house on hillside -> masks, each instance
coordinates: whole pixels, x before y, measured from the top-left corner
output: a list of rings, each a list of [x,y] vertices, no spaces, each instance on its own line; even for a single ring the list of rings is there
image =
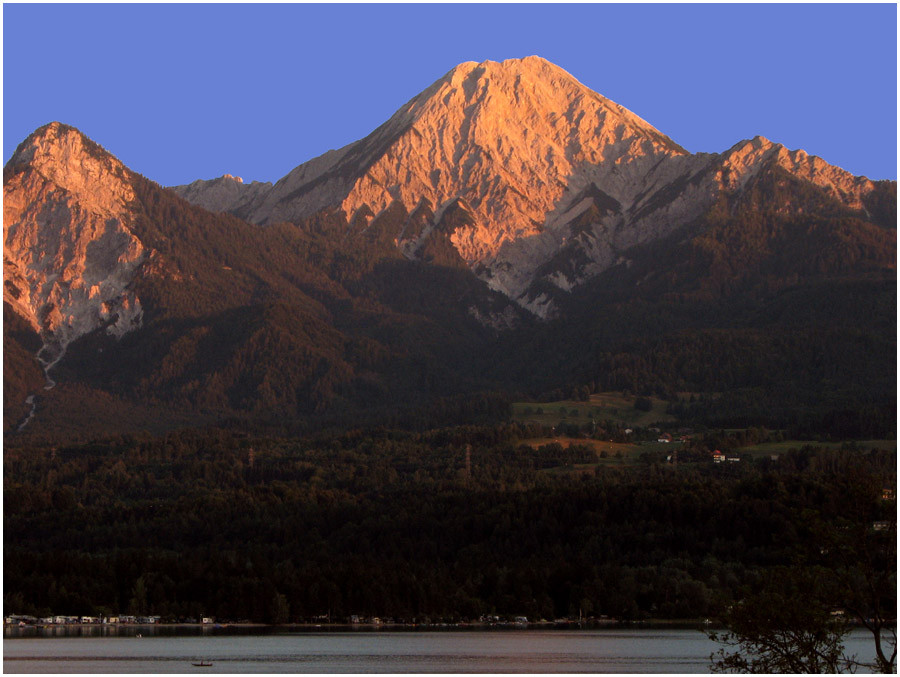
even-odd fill
[[[712,458],[715,463],[720,463],[726,460],[725,454],[719,450],[715,450],[712,454]]]

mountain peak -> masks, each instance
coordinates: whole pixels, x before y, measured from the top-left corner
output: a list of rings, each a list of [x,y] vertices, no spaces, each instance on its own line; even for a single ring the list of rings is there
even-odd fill
[[[105,156],[111,157],[104,149],[90,139],[75,127],[55,121],[38,128],[33,132],[19,145],[6,165],[10,167],[23,164],[39,165],[53,158],[57,161],[61,159],[70,160],[75,156],[87,154],[97,158]]]
[[[725,190],[735,192],[766,167],[776,166],[819,186],[851,208],[862,208],[860,195],[872,186],[801,151],[792,151],[759,136],[741,142],[722,155],[691,154],[635,114],[584,85],[565,70],[538,56],[512,59],[461,62],[396,111],[394,115],[365,138],[301,164],[272,186],[241,186],[231,181],[216,180],[177,187],[175,192],[198,205],[231,212],[256,223],[299,222],[324,209],[341,211],[350,224],[360,214],[378,215],[399,203],[409,214],[417,205],[430,204],[430,219],[417,218],[415,227],[404,228],[395,242],[405,255],[414,259],[436,231],[444,251],[451,248],[493,288],[533,309],[547,305],[528,290],[537,275],[547,275],[554,286],[567,290],[612,265],[624,249],[695,219]],[[464,203],[465,218],[443,219],[445,213],[456,214]],[[564,248],[578,264],[559,263]]]
[[[114,157],[75,128],[55,121],[37,129],[18,147],[6,167],[12,171],[4,173],[4,298],[41,336],[43,346],[38,359],[50,370],[71,341],[104,325],[109,333],[128,331],[139,323],[142,311],[135,291],[126,287],[149,253],[130,229],[135,192],[127,169]]]
[[[5,167],[17,170],[28,169],[49,182],[65,190],[97,211],[109,213],[119,213],[134,197],[132,188],[127,178],[127,170],[120,161],[73,126],[54,121],[38,128],[20,144]]]
[[[437,207],[456,197],[463,197],[471,207],[477,224],[456,230],[452,242],[470,265],[495,254],[504,242],[540,233],[548,215],[556,208],[572,176],[580,174],[585,166],[627,167],[642,158],[687,154],[683,149],[639,117],[581,84],[569,73],[540,57],[461,63],[404,106],[389,121],[365,139],[344,149],[327,175],[353,177],[342,189],[341,207],[345,214],[354,214],[365,203],[377,214],[396,199],[413,206],[424,196]],[[305,187],[297,186],[286,197],[310,196],[301,207],[312,212],[327,205]],[[269,219],[291,219],[295,214],[276,205]],[[318,190],[323,184],[317,176],[317,182],[305,181]]]
[[[508,59],[500,62],[489,60],[481,62],[470,61],[459,64],[411,101],[409,105],[397,112],[411,112],[417,108],[426,106],[429,101],[436,99],[441,103],[449,104],[446,94],[462,89],[466,103],[488,104],[492,102],[491,97],[485,96],[487,91],[512,95],[516,102],[539,103],[539,107],[552,112],[565,100],[563,111],[588,101],[601,102],[612,112],[625,118],[627,123],[650,129],[654,136],[662,136],[658,131],[629,111],[587,87],[562,68],[541,57],[532,55],[527,57]],[[536,97],[542,101],[535,102]]]
[[[80,130],[70,125],[57,121],[53,121],[36,128],[19,146],[20,148],[36,141],[47,140],[56,140],[70,134],[76,134],[84,137]]]
[[[365,204],[376,215],[397,199],[410,209],[425,198],[438,210],[450,199],[462,196],[471,207],[477,225],[453,242],[470,265],[494,254],[505,241],[539,233],[548,215],[556,208],[571,178],[582,173],[585,167],[602,165],[617,172],[616,182],[634,172],[633,161],[656,161],[664,155],[687,155],[686,151],[639,117],[588,88],[563,69],[536,55],[501,61],[461,62],[397,110],[393,116],[364,139],[301,164],[268,190],[223,191],[217,180],[176,187],[178,195],[208,208],[226,210],[260,223],[301,220],[325,208],[339,208],[349,219]]]
[[[812,156],[802,149],[790,150],[780,143],[773,142],[762,136],[758,135],[750,139],[742,140],[722,154],[723,168],[730,170],[727,177],[722,179],[724,184],[729,190],[734,190],[744,185],[767,166],[777,166],[794,176],[820,187],[833,197],[853,209],[864,209],[862,196],[874,188],[874,184],[865,177],[858,177],[840,168],[829,164],[817,156]]]
[[[561,68],[541,57],[534,55],[518,58],[513,58],[500,61],[487,60],[480,62],[473,61],[461,62],[444,77],[457,82],[468,77],[475,71],[480,71],[479,75],[484,74],[488,76],[517,75],[545,76],[549,74],[561,74],[573,80],[575,78]]]

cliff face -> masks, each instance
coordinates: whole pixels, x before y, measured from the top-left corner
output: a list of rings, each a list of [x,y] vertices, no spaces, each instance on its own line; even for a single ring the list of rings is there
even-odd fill
[[[424,203],[434,208],[431,219],[398,235],[395,244],[411,259],[426,251],[446,207],[461,199],[473,217],[445,234],[463,261],[491,287],[543,318],[556,312],[546,286],[567,292],[613,265],[629,247],[663,236],[703,214],[724,194],[737,192],[757,173],[775,165],[822,188],[849,207],[859,209],[872,184],[800,151],[790,151],[759,137],[741,143],[722,154],[691,154],[631,112],[587,88],[560,68],[536,56],[502,62],[462,63],[410,101],[366,138],[302,164],[273,185],[254,183],[247,187],[223,178],[174,188],[179,195],[205,207],[232,212],[255,223],[297,222],[325,208],[340,208],[349,222],[380,213],[397,201],[410,213]]]
[[[123,165],[72,128],[54,122],[36,131],[21,144],[6,167],[4,186],[4,300],[40,334],[43,344],[39,359],[47,366],[59,359],[71,341],[104,325],[108,333],[119,336],[142,323],[141,299],[128,287],[140,266],[151,254],[129,229],[129,205],[135,197]]]

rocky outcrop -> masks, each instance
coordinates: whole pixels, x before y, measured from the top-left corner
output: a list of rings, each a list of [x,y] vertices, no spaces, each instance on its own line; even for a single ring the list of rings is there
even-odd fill
[[[721,155],[720,165],[722,176],[719,177],[721,188],[731,192],[737,191],[764,168],[773,164],[778,166],[794,176],[824,189],[827,194],[853,209],[864,210],[863,197],[874,189],[873,182],[864,177],[857,177],[844,170],[829,164],[817,156],[811,156],[802,149],[791,151],[781,144],[774,143],[759,135],[749,140],[743,140]]]
[[[73,128],[54,122],[34,132],[19,147],[6,166],[4,186],[4,300],[36,330],[44,343],[39,358],[47,369],[60,359],[70,341],[102,327],[113,336],[120,336],[141,324],[143,311],[140,300],[129,286],[137,271],[150,254],[129,228],[130,204],[135,198],[125,166]]]
[[[226,174],[221,177],[209,181],[199,180],[187,185],[178,187],[174,189],[179,196],[192,203],[212,211],[221,211],[239,214],[244,213],[254,205],[262,195],[266,194],[273,184],[255,181],[244,185],[242,178]]]

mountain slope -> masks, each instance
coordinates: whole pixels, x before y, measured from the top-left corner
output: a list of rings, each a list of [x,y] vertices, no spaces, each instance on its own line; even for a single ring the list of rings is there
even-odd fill
[[[542,318],[559,311],[559,291],[567,292],[612,266],[626,248],[664,236],[710,209],[722,193],[736,193],[766,165],[774,162],[797,177],[822,187],[851,208],[862,209],[863,197],[872,191],[872,182],[851,175],[801,151],[790,151],[759,137],[740,143],[721,155],[690,154],[637,116],[584,86],[560,68],[536,56],[502,62],[462,63],[398,110],[393,117],[366,138],[301,165],[270,187],[256,183],[246,187],[220,179],[175,188],[176,193],[203,206],[233,212],[256,223],[299,222],[324,208],[340,210],[349,221],[378,213],[399,201],[409,213],[424,202],[432,206],[433,217],[418,228],[395,235],[395,243],[407,258],[421,258],[425,243],[448,205],[464,200],[472,216],[444,233],[458,256],[486,283]]]
[[[527,336],[510,337],[509,360],[497,365],[497,372],[538,389],[554,386],[568,393],[573,384],[611,390],[625,389],[672,400],[691,399],[673,410],[711,424],[735,427],[759,424],[785,428],[804,420],[803,436],[830,431],[839,436],[876,437],[893,434],[896,393],[896,220],[874,216],[880,204],[896,204],[896,182],[877,182],[862,211],[848,207],[826,189],[801,180],[774,162],[746,182],[741,191],[723,195],[711,210],[668,236],[626,250],[621,261],[561,300],[563,316]],[[841,419],[842,429],[829,427]]]
[[[4,170],[4,430],[73,436],[233,421],[291,432],[329,423],[396,420],[449,421],[501,411],[497,390],[538,395],[584,385],[674,396],[685,391],[708,394],[698,420],[721,420],[722,411],[748,422],[781,423],[842,408],[859,413],[872,405],[881,430],[893,419],[885,404],[895,399],[896,182],[872,182],[757,136],[722,153],[691,155],[641,120],[540,59],[462,64],[419,95],[368,138],[302,165],[276,184],[245,184],[231,176],[169,191],[131,171],[75,129],[53,122],[26,138]]]
[[[220,420],[224,416],[249,416],[284,425],[301,424],[310,417],[367,410],[372,396],[401,399],[425,393],[425,399],[479,387],[477,373],[450,358],[461,351],[481,352],[492,333],[474,318],[475,309],[508,304],[465,271],[434,286],[430,272],[400,257],[407,286],[430,289],[428,305],[394,301],[373,261],[337,247],[316,232],[315,222],[303,229],[287,224],[262,229],[234,217],[197,208],[128,169],[74,128],[54,123],[34,132],[5,168],[5,312],[14,320],[6,322],[6,431],[14,431],[36,406],[24,432],[95,430],[119,431],[158,418],[160,430],[192,414],[195,422]],[[319,224],[329,233],[348,225],[339,218]],[[46,390],[35,379],[42,366],[47,373]],[[422,389],[422,381],[442,384]]]

